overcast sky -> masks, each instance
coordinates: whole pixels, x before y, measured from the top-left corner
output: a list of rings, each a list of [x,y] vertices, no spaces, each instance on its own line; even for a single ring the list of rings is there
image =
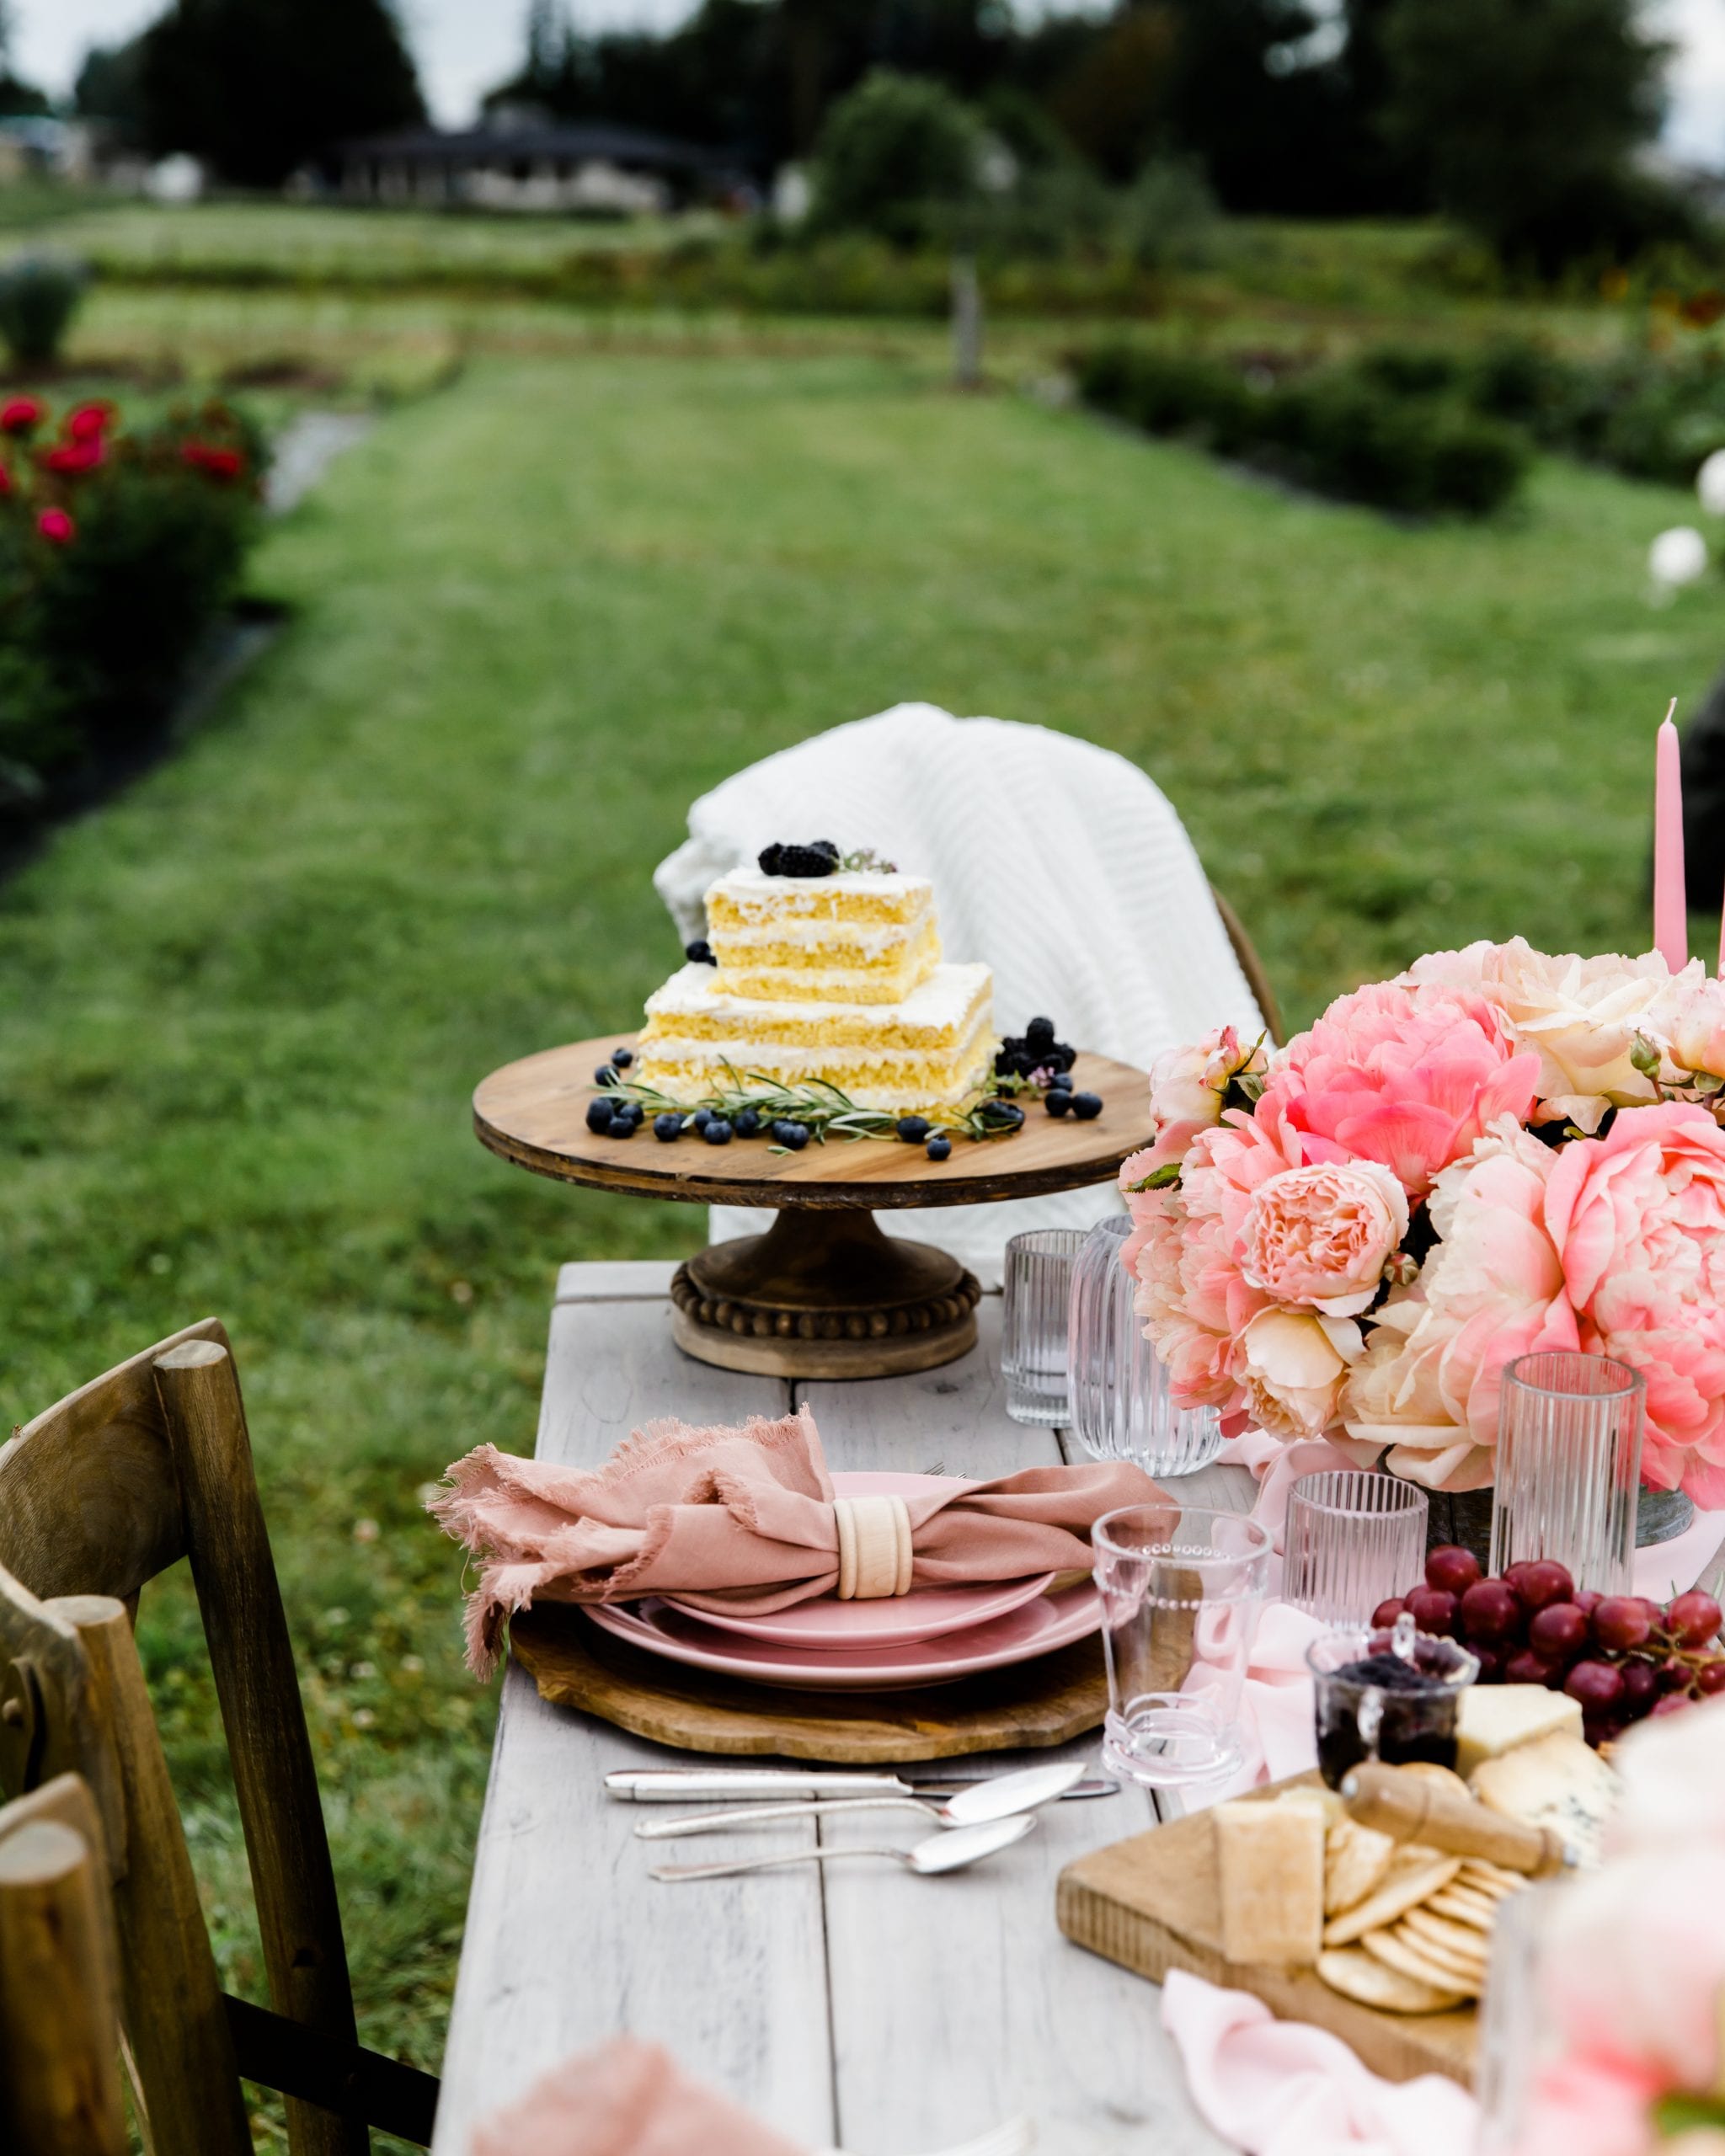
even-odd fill
[[[401,0],[427,96],[436,118],[450,124],[471,119],[479,94],[507,75],[521,52],[526,0]],[[1680,45],[1673,73],[1667,141],[1679,154],[1725,168],[1725,0],[1656,0],[1649,13]],[[164,0],[11,0],[16,26],[14,64],[20,74],[59,94],[69,88],[88,45],[121,40],[162,12]],[[580,24],[673,23],[689,11],[690,0],[577,0],[574,12]],[[1082,5],[1084,0],[1052,0],[1055,4]]]

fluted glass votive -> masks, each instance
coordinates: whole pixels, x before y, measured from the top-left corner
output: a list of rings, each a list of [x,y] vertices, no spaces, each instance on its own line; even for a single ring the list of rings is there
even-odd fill
[[[1088,1232],[1083,1230],[1046,1229],[1025,1231],[1009,1239],[1005,1253],[1002,1366],[1007,1415],[1017,1422],[1041,1426],[1065,1425],[1068,1418],[1067,1317],[1072,1266]]]
[[[1284,1529],[1284,1598],[1309,1614],[1334,1625],[1364,1625],[1381,1604],[1408,1592],[1423,1579],[1429,1503],[1423,1489],[1392,1475],[1370,1470],[1332,1470],[1300,1476],[1291,1486]]]
[[[1073,1265],[1069,1315],[1068,1366],[1070,1426],[1081,1447],[1094,1458],[1129,1460],[1158,1478],[1194,1473],[1215,1458],[1223,1443],[1219,1415],[1214,1408],[1184,1409],[1173,1399],[1170,1374],[1149,1339],[1134,1305],[1135,1282],[1120,1263],[1121,1247],[1134,1225],[1127,1215],[1107,1216],[1091,1230]]]
[[[1646,1382],[1637,1370],[1610,1358],[1567,1350],[1525,1355],[1506,1366],[1501,1395],[1489,1567],[1498,1576],[1511,1563],[1538,1558],[1554,1560],[1567,1568],[1577,1588],[1606,1594],[1627,1593],[1631,1588],[1643,1428]]]

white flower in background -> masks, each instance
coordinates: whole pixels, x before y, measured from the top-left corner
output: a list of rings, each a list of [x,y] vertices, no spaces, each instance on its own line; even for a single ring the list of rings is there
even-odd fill
[[[1654,585],[1662,591],[1669,592],[1696,581],[1706,574],[1708,563],[1707,545],[1701,533],[1692,526],[1676,526],[1662,532],[1653,542],[1648,552],[1648,569]]]
[[[1711,515],[1725,515],[1725,448],[1710,454],[1701,465],[1696,478],[1696,491],[1701,507]]]

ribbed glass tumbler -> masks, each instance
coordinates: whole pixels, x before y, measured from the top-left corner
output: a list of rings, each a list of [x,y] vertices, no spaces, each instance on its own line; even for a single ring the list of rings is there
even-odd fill
[[[1637,1371],[1611,1358],[1563,1350],[1524,1356],[1507,1366],[1501,1394],[1490,1556],[1490,1571],[1498,1575],[1511,1563],[1538,1558],[1555,1560],[1568,1570],[1577,1588],[1607,1595],[1627,1593],[1631,1588],[1643,1428],[1646,1382]]]
[[[1220,1418],[1214,1408],[1184,1409],[1174,1401],[1168,1370],[1144,1333],[1142,1320],[1134,1308],[1134,1281],[1121,1265],[1119,1252],[1133,1224],[1125,1215],[1111,1215],[1092,1229],[1073,1266],[1069,1316],[1068,1362],[1071,1427],[1085,1451],[1097,1458],[1130,1460],[1157,1477],[1183,1476],[1205,1465],[1217,1455],[1222,1443]]]
[[[1042,1426],[1065,1425],[1068,1417],[1067,1313],[1072,1266],[1087,1232],[1082,1230],[1049,1229],[1025,1231],[1009,1239],[1005,1253],[1002,1366],[1008,1417],[1017,1422]]]
[[[1330,1470],[1298,1477],[1289,1497],[1284,1535],[1284,1598],[1332,1625],[1364,1625],[1381,1603],[1406,1593],[1423,1581],[1429,1502],[1423,1490],[1394,1476],[1370,1470]]]

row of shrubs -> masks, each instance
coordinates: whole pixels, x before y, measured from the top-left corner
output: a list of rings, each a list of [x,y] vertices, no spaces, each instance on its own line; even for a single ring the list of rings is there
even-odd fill
[[[1524,430],[1475,409],[1450,390],[1386,380],[1365,360],[1324,367],[1285,379],[1252,374],[1218,359],[1157,350],[1115,338],[1077,355],[1079,390],[1088,404],[1153,434],[1179,436],[1321,493],[1407,514],[1487,515],[1513,495],[1530,461],[1531,446]]]
[[[1407,513],[1486,515],[1513,496],[1535,446],[1606,465],[1629,476],[1688,486],[1704,457],[1725,445],[1725,358],[1709,343],[1673,359],[1637,349],[1594,361],[1570,358],[1530,341],[1504,341],[1476,352],[1405,346],[1379,347],[1348,361],[1280,376],[1215,356],[1160,350],[1116,337],[1080,353],[1076,366],[1081,394],[1094,407],[1156,435],[1183,436],[1225,456],[1271,470],[1322,493]]]
[[[85,402],[56,419],[41,400],[19,395],[0,405],[0,812],[14,818],[39,812],[91,769],[134,750],[163,723],[198,643],[232,594],[259,520],[263,445],[247,419],[222,402],[178,409],[154,423],[128,430],[106,402]]]

